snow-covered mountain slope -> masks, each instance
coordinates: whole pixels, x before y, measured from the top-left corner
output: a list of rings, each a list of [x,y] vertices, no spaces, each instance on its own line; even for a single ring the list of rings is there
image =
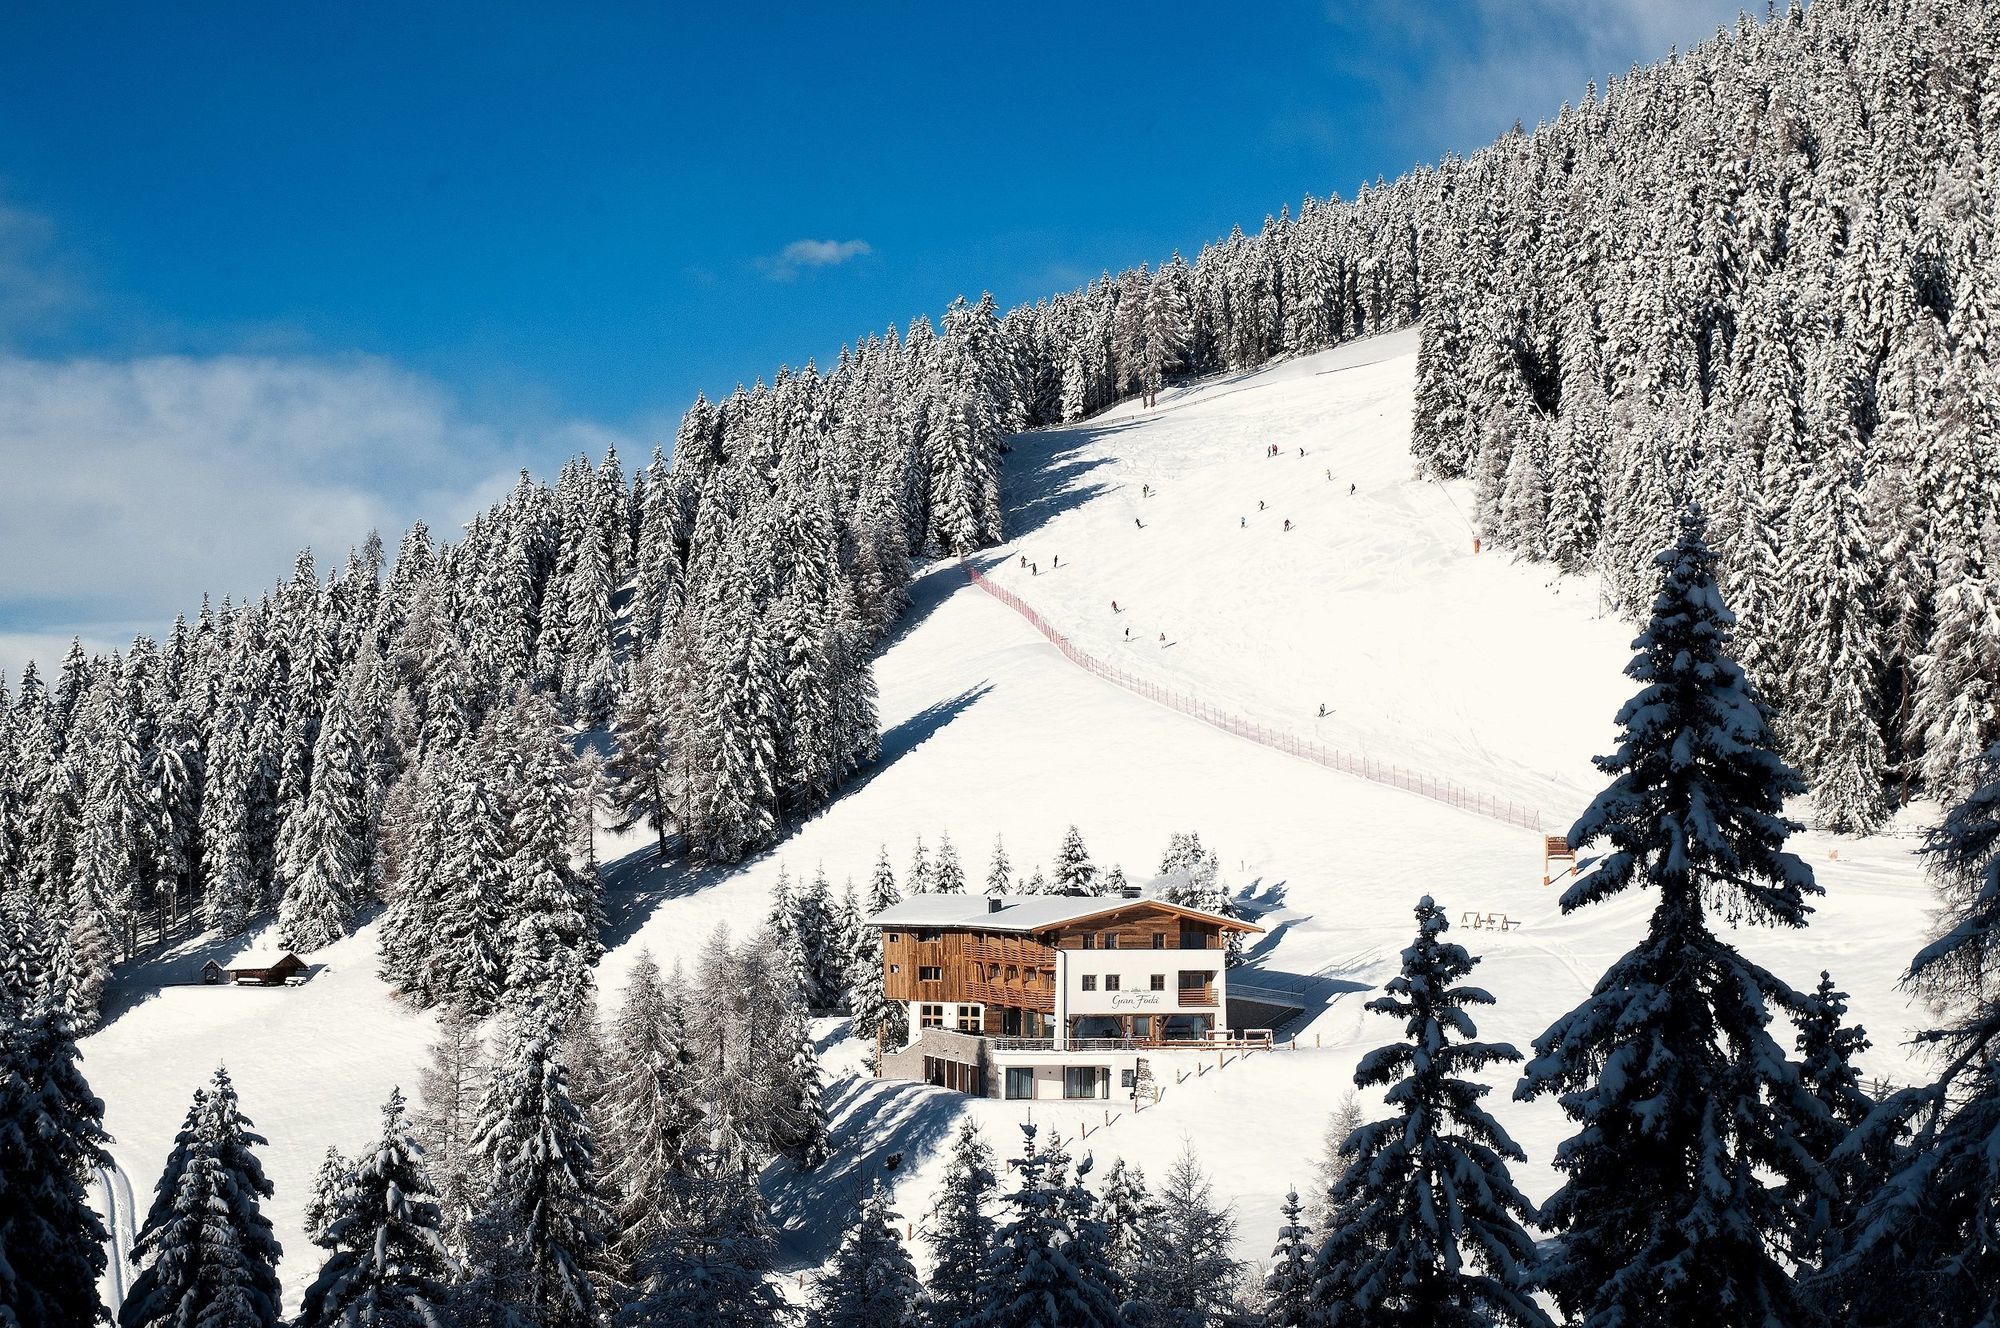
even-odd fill
[[[907,625],[878,661],[884,757],[866,779],[763,858],[722,874],[659,865],[642,837],[606,840],[612,922],[599,990],[613,1003],[639,950],[688,961],[715,925],[757,926],[780,868],[864,881],[882,843],[901,872],[916,837],[951,836],[970,876],[980,880],[997,834],[1020,871],[1049,862],[1066,825],[1079,825],[1098,864],[1148,874],[1172,832],[1194,830],[1220,852],[1225,880],[1268,929],[1251,961],[1310,998],[1295,1049],[1230,1058],[1162,1056],[1163,1103],[1141,1114],[1037,1102],[1033,1119],[1161,1175],[1190,1141],[1239,1215],[1243,1255],[1265,1254],[1286,1185],[1308,1186],[1326,1122],[1362,1053],[1400,1031],[1360,1006],[1395,969],[1418,895],[1433,894],[1452,912],[1506,913],[1520,928],[1455,932],[1484,962],[1475,979],[1498,997],[1480,1032],[1525,1047],[1635,938],[1646,904],[1638,898],[1561,917],[1533,834],[1315,765],[1235,737],[1089,675],[947,563],[924,572]],[[1406,453],[1414,342],[1392,335],[1189,389],[1085,423],[1017,439],[1008,474],[1010,543],[980,562],[1090,653],[1275,727],[1573,815],[1599,784],[1586,758],[1608,746],[1632,627],[1599,617],[1594,585],[1471,548],[1468,492],[1413,481]],[[372,975],[373,927],[313,957],[326,967],[305,987],[264,991],[171,988],[127,1010],[86,1044],[86,1064],[142,1207],[192,1088],[225,1060],[265,1135],[289,1299],[296,1300],[318,1260],[299,1227],[308,1186],[326,1145],[358,1146],[392,1082],[412,1093],[431,1022],[394,1004]],[[1905,1081],[1920,1073],[1902,1044],[1924,1017],[1893,986],[1923,932],[1929,897],[1906,835],[1854,840],[1804,834],[1796,842],[1828,892],[1804,933],[1742,932],[1740,945],[1798,985],[1831,967],[1877,1044],[1863,1060],[1870,1073]],[[773,1180],[773,1202],[798,1261],[823,1254],[860,1183],[885,1176],[907,1218],[925,1213],[958,1114],[974,1112],[1004,1156],[1030,1108],[852,1076],[862,1050],[828,1031],[829,1098],[839,1152],[816,1176]],[[1547,1158],[1566,1130],[1552,1106],[1508,1104],[1512,1076],[1494,1073],[1499,1115],[1532,1156],[1521,1178],[1538,1199],[1553,1187]]]

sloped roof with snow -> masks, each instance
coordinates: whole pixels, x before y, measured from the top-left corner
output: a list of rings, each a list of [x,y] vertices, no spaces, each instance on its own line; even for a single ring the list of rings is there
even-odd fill
[[[1031,933],[1134,908],[1158,909],[1232,929],[1261,932],[1261,927],[1215,913],[1147,897],[1024,894],[988,895],[931,893],[912,896],[870,917],[870,926],[973,928],[989,931]],[[996,897],[1000,907],[990,907]]]

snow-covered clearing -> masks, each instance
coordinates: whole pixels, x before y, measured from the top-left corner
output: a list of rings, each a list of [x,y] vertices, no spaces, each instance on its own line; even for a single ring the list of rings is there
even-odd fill
[[[1362,1052],[1399,1032],[1360,1006],[1394,969],[1421,893],[1461,912],[1504,912],[1521,927],[1453,933],[1486,959],[1475,979],[1499,998],[1480,1031],[1523,1047],[1587,989],[1636,933],[1646,902],[1637,898],[1563,919],[1542,880],[1537,836],[1313,765],[1239,739],[1094,678],[1066,661],[1019,617],[943,564],[923,574],[909,623],[879,661],[884,758],[866,780],[760,860],[720,875],[659,866],[643,836],[599,845],[611,868],[612,947],[599,977],[608,1004],[640,949],[687,961],[714,926],[755,927],[780,867],[863,881],[884,842],[900,874],[918,833],[931,848],[948,832],[972,878],[980,880],[997,833],[1021,872],[1049,862],[1066,825],[1078,823],[1098,864],[1145,875],[1174,831],[1195,830],[1220,852],[1226,880],[1268,928],[1251,961],[1311,997],[1295,1051],[1158,1058],[1165,1100],[1135,1117],[1124,1105],[1035,1103],[1035,1122],[1083,1139],[1102,1165],[1121,1154],[1159,1176],[1189,1140],[1238,1214],[1243,1255],[1264,1256],[1285,1187],[1309,1184],[1325,1124]],[[1130,404],[1086,424],[1019,438],[1008,468],[1011,542],[980,562],[1088,651],[1271,725],[1571,815],[1598,785],[1587,758],[1608,746],[1632,627],[1599,617],[1595,586],[1470,547],[1470,492],[1414,482],[1405,452],[1415,342],[1399,334],[1167,395],[1150,412]],[[312,957],[320,969],[302,988],[165,988],[131,1006],[86,1043],[86,1066],[142,1205],[194,1087],[223,1059],[263,1134],[291,1302],[317,1265],[299,1218],[324,1147],[360,1145],[392,1083],[412,1093],[432,1022],[395,1004],[372,975],[373,927]],[[1742,947],[1798,985],[1831,967],[1876,1041],[1868,1072],[1905,1081],[1920,1072],[1901,1043],[1924,1018],[1893,986],[1923,932],[1930,898],[1904,835],[1796,840],[1827,890],[1810,930],[1739,935]],[[910,1220],[929,1211],[943,1144],[963,1111],[977,1115],[1004,1156],[1030,1108],[853,1076],[862,1050],[828,1027],[829,1103],[839,1152],[812,1178],[773,1177],[772,1198],[797,1261],[823,1255],[860,1184],[883,1175]],[[1509,1104],[1512,1075],[1495,1072],[1499,1116],[1532,1156],[1521,1178],[1537,1199],[1554,1185],[1547,1159],[1565,1129],[1553,1106]],[[215,952],[213,945],[127,978],[127,1002]]]

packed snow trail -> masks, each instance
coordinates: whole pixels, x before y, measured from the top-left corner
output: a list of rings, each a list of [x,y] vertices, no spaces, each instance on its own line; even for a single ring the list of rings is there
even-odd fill
[[[132,1248],[136,1239],[134,1202],[128,1176],[114,1156],[109,1166],[95,1169],[101,1213],[108,1233],[106,1271],[104,1277],[105,1300],[115,1316],[118,1308],[124,1301],[132,1274]]]
[[[1451,781],[1303,740],[1294,734],[1276,730],[1134,676],[1077,649],[1017,595],[996,585],[975,567],[960,560],[968,580],[1024,617],[1067,659],[1099,677],[1239,737],[1347,774],[1399,789],[1526,830],[1541,832],[1547,820],[1541,812],[1521,802],[1468,789]]]
[[[1544,831],[1560,833],[1603,785],[1590,759],[1611,749],[1614,714],[1626,698],[1632,624],[1606,614],[1597,583],[1488,547],[1473,553],[1475,495],[1468,481],[1435,482],[1414,475],[1408,446],[1417,336],[1397,332],[1173,389],[1153,409],[1128,401],[1087,420],[1013,436],[1003,476],[1006,540],[977,564],[996,585],[1022,595],[1074,649],[1264,731],[1469,790],[1542,814]]]

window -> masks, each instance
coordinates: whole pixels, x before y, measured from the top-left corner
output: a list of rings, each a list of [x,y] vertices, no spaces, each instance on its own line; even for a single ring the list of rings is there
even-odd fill
[[[1086,932],[1081,935],[1080,942],[1081,948],[1087,950],[1094,948],[1095,937],[1093,933]]]
[[[1161,950],[1165,948],[1166,935],[1161,932],[1153,932],[1151,939],[1152,948],[1156,950]]]
[[[916,940],[921,943],[933,943],[941,940],[941,932],[936,930],[926,930],[916,933]]]
[[[980,1007],[972,1005],[962,1005],[958,1007],[957,1022],[958,1031],[977,1034],[983,1031],[983,1021]]]
[[[1164,991],[1166,987],[1166,981],[1165,974],[1157,974],[1150,975],[1149,982],[1150,990],[1157,991]]]
[[[1110,974],[1105,976],[1104,987],[1105,991],[1118,991],[1120,988],[1120,976],[1116,974]]]
[[[1208,948],[1207,935],[1201,930],[1183,927],[1180,936],[1180,949],[1203,949]]]
[[[1086,991],[1095,991],[1097,988],[1097,980],[1096,975],[1090,975],[1086,974],[1081,976],[1081,990]]]
[[[1066,1098],[1085,1098],[1108,1097],[1109,1068],[1083,1066],[1064,1068]]]
[[[1008,1067],[1005,1072],[1005,1098],[1017,1100],[1033,1098],[1034,1094],[1032,1069],[1027,1067]]]
[[[921,1027],[942,1027],[944,1023],[943,1005],[938,1004],[921,1004],[919,1011],[919,1021]]]
[[[1136,1069],[1125,1069],[1120,1071],[1120,1086],[1121,1090],[1129,1091],[1134,1089],[1136,1085]]]
[[[891,964],[888,969],[889,973],[894,974],[900,973],[900,965],[896,964]]]
[[[1101,944],[1101,948],[1106,949],[1113,949],[1117,948],[1117,932],[1107,932],[1102,933]]]
[[[900,943],[901,939],[901,934],[894,932],[887,932],[884,937],[885,941],[889,943]]]
[[[1207,987],[1213,974],[1208,971],[1181,971],[1179,975],[1179,987],[1183,990],[1199,990]]]
[[[925,982],[942,982],[942,974],[941,967],[935,966],[919,966],[919,980]]]

